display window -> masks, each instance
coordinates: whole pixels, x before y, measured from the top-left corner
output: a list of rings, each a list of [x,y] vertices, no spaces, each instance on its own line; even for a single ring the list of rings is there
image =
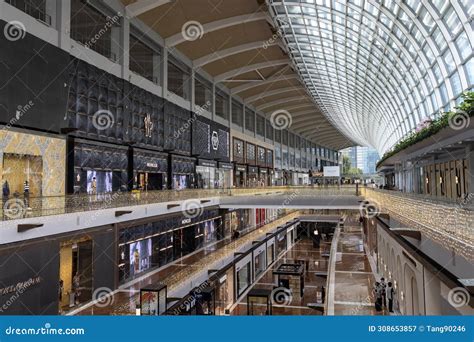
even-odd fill
[[[277,236],[277,242],[276,240],[277,248],[277,255],[279,255],[286,250],[287,246],[287,236],[286,231],[282,231],[284,232],[280,232]]]
[[[130,272],[130,276],[133,277],[147,270],[151,267],[152,247],[152,241],[151,238],[132,243],[128,245],[129,250]]]
[[[251,262],[248,262],[240,268],[237,272],[237,294],[240,296],[251,284]]]
[[[266,267],[266,261],[265,244],[260,248],[256,249],[254,253],[254,272],[255,278],[257,277],[265,271]]]
[[[113,191],[112,182],[112,171],[103,171],[87,170],[87,194],[98,194],[111,192]]]
[[[218,184],[216,174],[216,168],[212,167],[201,166],[197,166],[196,168],[197,182],[197,187],[201,189],[213,189],[217,187],[219,187]]]
[[[270,265],[274,262],[275,258],[275,240],[273,237],[271,240],[267,242],[267,261],[268,265]]]

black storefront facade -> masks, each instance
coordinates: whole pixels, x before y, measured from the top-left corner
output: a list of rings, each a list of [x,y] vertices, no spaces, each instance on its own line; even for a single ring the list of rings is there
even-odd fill
[[[102,288],[114,289],[116,285],[115,277],[116,271],[116,254],[114,229],[112,225],[89,229],[86,233],[62,234],[62,235],[19,244],[15,244],[2,248],[0,252],[0,315],[55,315],[68,312],[93,299],[95,289]]]
[[[69,70],[69,86],[68,109],[60,131],[68,135],[68,161],[67,192],[72,193],[111,192],[109,191],[180,189],[195,187],[195,168],[196,158],[191,157],[192,118],[191,112],[78,59],[72,58]]]
[[[195,115],[193,123],[192,136],[192,155],[198,158],[196,169],[196,187],[205,189],[222,188],[227,188],[231,187],[232,169],[229,164],[230,158],[230,133],[229,128],[204,117]]]
[[[197,217],[190,217],[180,214],[165,216],[122,224],[118,225],[118,277],[119,283],[124,283],[152,270],[166,265],[224,238],[225,233],[224,223],[217,209],[206,209]]]

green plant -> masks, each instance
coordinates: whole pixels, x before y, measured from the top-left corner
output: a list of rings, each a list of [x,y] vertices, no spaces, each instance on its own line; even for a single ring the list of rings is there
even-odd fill
[[[445,112],[437,119],[432,122],[430,126],[424,128],[418,132],[413,132],[396,144],[391,150],[386,152],[377,164],[377,168],[386,160],[401,151],[437,133],[442,129],[449,126],[450,120],[460,111],[468,114],[470,117],[474,115],[474,91],[470,91],[462,94],[463,102],[459,106],[455,107],[456,111]]]

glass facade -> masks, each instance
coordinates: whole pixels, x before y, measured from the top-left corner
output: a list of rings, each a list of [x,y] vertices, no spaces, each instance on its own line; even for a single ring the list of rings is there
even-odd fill
[[[412,0],[403,1],[385,0],[381,1],[355,0],[350,1],[304,0],[285,2],[271,0],[270,4],[273,17],[289,47],[294,62],[307,87],[325,115],[338,129],[362,146],[373,146],[382,154],[415,129],[417,123],[427,117],[436,118],[439,112],[449,110],[457,103],[463,90],[473,89],[473,35],[471,23],[474,7],[470,1],[437,1],[423,2]]]

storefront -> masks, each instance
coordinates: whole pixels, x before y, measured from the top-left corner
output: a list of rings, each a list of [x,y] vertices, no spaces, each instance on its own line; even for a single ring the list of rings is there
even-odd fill
[[[173,155],[171,155],[171,181],[170,188],[172,189],[179,190],[193,188],[195,187],[195,159],[193,158]]]
[[[216,315],[223,315],[227,314],[230,308],[235,300],[235,293],[234,288],[235,284],[234,279],[234,269],[230,263],[228,266],[222,269],[217,273],[215,277],[216,279],[215,283],[216,293]]]
[[[274,172],[273,176],[273,180],[272,185],[277,186],[281,186],[285,185],[284,174],[283,170],[279,170],[275,169]]]
[[[0,151],[0,171],[3,199],[5,201],[14,196],[24,199],[26,208],[31,207],[36,210],[42,205],[41,201],[34,201],[33,198],[44,196],[61,196],[65,194],[66,166],[66,141],[63,139],[51,137],[47,135],[42,135],[16,132],[11,129],[7,130],[0,130],[0,140],[2,143],[2,148]],[[29,189],[28,193],[25,192],[25,182],[27,182]]]
[[[259,182],[263,187],[271,185],[271,176],[270,178],[269,170],[266,168],[259,168]]]
[[[167,155],[159,153],[134,149],[133,152],[133,189],[148,191],[166,189],[168,165]]]
[[[217,162],[208,160],[199,159],[196,168],[196,182],[197,188],[202,189],[213,189],[218,187],[217,174]]]
[[[128,187],[127,183],[128,177],[128,147],[99,143],[95,143],[79,139],[75,139],[71,137],[68,143],[70,150],[68,154],[68,163],[73,165],[74,173],[68,174],[68,190],[77,193],[100,194],[116,191],[126,191]]]
[[[119,235],[119,278],[122,283],[132,279],[156,267],[160,267],[209,245],[221,238],[217,232],[222,223],[222,219],[217,210],[206,210],[197,218],[188,218],[182,215],[177,215],[156,221],[144,220],[139,225],[132,227],[126,227],[120,230]]]
[[[248,166],[247,181],[247,187],[252,188],[258,187],[261,186],[259,179],[258,167],[252,166]]]
[[[247,181],[247,169],[245,165],[240,165],[236,164],[235,166],[234,179],[234,186],[240,188],[246,187]]]
[[[233,171],[233,165],[230,163],[219,162],[218,165],[218,169],[216,175],[216,183],[218,188],[224,189],[228,189],[232,187]]]

